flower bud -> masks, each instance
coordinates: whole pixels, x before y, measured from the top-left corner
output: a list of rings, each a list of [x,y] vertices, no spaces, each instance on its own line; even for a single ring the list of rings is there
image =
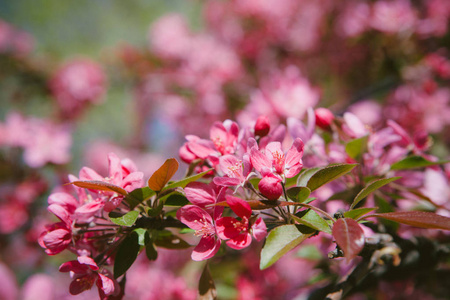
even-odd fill
[[[265,137],[269,132],[270,130],[270,124],[268,119],[267,116],[261,115],[263,116],[258,117],[254,128],[255,134],[255,136]]]
[[[328,130],[329,129],[331,124],[334,119],[334,115],[333,114],[329,109],[323,108],[317,108],[315,111],[316,126],[324,130]]]
[[[264,196],[270,200],[276,200],[282,195],[283,189],[281,183],[281,179],[273,175],[269,175],[262,178],[258,185],[259,190],[263,196]]]

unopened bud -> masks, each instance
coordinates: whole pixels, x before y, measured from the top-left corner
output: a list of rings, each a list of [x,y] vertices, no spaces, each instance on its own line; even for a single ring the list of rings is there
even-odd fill
[[[269,132],[270,130],[270,124],[267,116],[262,116],[258,117],[254,128],[255,134],[255,136],[265,137]]]
[[[263,196],[270,200],[276,200],[282,195],[283,191],[283,189],[281,183],[281,179],[280,179],[275,176],[266,176],[261,179],[261,180],[258,185],[259,190]]]
[[[315,111],[316,126],[324,130],[328,130],[329,129],[331,124],[334,119],[334,115],[333,114],[329,109],[323,108],[317,108]]]

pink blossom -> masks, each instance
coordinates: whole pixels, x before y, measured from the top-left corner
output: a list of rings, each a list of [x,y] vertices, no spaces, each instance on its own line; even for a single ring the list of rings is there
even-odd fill
[[[100,175],[95,171],[87,167],[83,167],[80,171],[80,180],[97,181],[102,181],[110,183],[120,187],[129,192],[133,191],[134,189],[142,187],[143,172],[136,172],[137,168],[132,161],[128,159],[122,160],[116,155],[113,153],[108,154],[109,168],[109,176],[105,178]],[[117,207],[120,204],[122,196],[116,195],[112,192],[105,192],[103,191],[99,193],[112,196],[105,204],[105,210],[110,211]]]
[[[218,186],[213,183],[208,184],[200,182],[192,182],[187,185],[184,189],[187,199],[193,204],[205,210],[209,213],[216,218],[220,216],[223,211],[223,207],[213,205],[219,202],[225,201],[225,195],[227,190],[222,187]]]
[[[373,8],[373,15],[371,21],[371,26],[375,29],[388,33],[399,33],[408,30],[412,30],[417,20],[415,13],[411,7],[409,0],[396,0],[392,1],[378,1],[374,3]]]
[[[88,59],[77,59],[66,64],[56,71],[50,83],[50,88],[60,108],[63,115],[69,117],[76,116],[89,102],[94,103],[100,103],[105,92],[106,79],[102,69],[97,63]]]
[[[40,246],[45,249],[45,252],[49,255],[55,255],[61,252],[67,248],[72,241],[72,233],[71,229],[67,227],[66,223],[62,222],[58,222],[60,223],[55,223],[51,225],[46,225],[46,230],[41,235],[38,240]]]
[[[273,173],[268,173],[262,178],[258,184],[258,188],[262,195],[269,199],[270,200],[276,200],[282,195],[283,191],[283,189],[281,183],[282,180],[278,177],[272,174]]]
[[[330,128],[331,124],[334,119],[334,115],[329,109],[323,108],[318,108],[313,112],[315,113],[315,117],[316,125],[320,128],[326,130]]]
[[[342,126],[342,128],[346,134],[350,136],[352,138],[358,138],[367,135],[369,132],[367,128],[361,120],[355,115],[349,112],[345,112],[343,117],[345,122]]]
[[[224,177],[216,177],[213,179],[215,184],[225,186],[243,186],[248,179],[251,174],[252,166],[249,155],[245,153],[242,160],[233,155],[225,155],[219,158],[218,169],[218,173]]]
[[[282,151],[280,142],[272,142],[267,145],[263,151],[257,149],[257,147],[253,147],[250,152],[250,156],[251,162],[255,169],[264,176],[269,173],[272,173],[289,178],[293,177],[300,172],[303,165],[302,160],[304,144],[300,138],[296,138],[291,147],[286,154]]]
[[[79,256],[76,260],[70,261],[62,264],[59,269],[60,272],[70,272],[73,279],[72,283],[70,285],[69,290],[72,295],[76,295],[92,288],[95,282],[99,292],[100,299],[104,299],[110,295],[118,294],[118,285],[114,281],[114,280],[98,272],[99,268],[93,259],[87,256]]]
[[[0,282],[1,280],[0,289],[0,299],[10,300],[17,299],[18,293],[18,286],[14,273],[2,262],[0,262]]]
[[[210,140],[200,139],[199,137],[190,135],[186,136],[187,142],[180,148],[179,153],[182,160],[189,163],[196,159],[200,159],[204,160],[208,158],[212,159],[218,156],[235,153],[238,146],[239,127],[236,123],[230,120],[227,120],[222,123],[216,122],[210,127]],[[216,159],[209,162],[215,165]]]
[[[370,8],[368,4],[364,2],[351,1],[346,5],[344,10],[340,13],[338,17],[336,31],[341,35],[345,37],[354,37],[359,35],[363,33],[367,28],[369,24],[370,18]]]
[[[37,294],[40,300],[51,300],[55,299],[55,294],[56,285],[52,277],[48,275],[44,274],[35,274],[30,276],[25,283],[22,288],[22,298],[20,299],[27,300],[31,300],[36,299]]]
[[[226,244],[231,248],[239,250],[249,246],[251,242],[251,236],[253,235],[257,241],[261,241],[267,234],[266,226],[262,218],[258,217],[255,221],[251,217],[252,211],[249,204],[242,199],[232,196],[227,196],[226,199],[228,204],[233,211],[240,219],[240,220],[233,217],[223,217],[216,220],[217,235],[223,240],[227,240]]]
[[[192,253],[191,258],[196,261],[199,261],[211,258],[216,254],[220,247],[221,241],[217,237],[215,223],[211,215],[201,208],[194,205],[187,205],[180,208],[177,212],[177,218],[182,222],[195,231],[195,235],[200,236],[201,238],[198,245],[194,249]]]
[[[257,118],[254,128],[254,132],[256,136],[264,137],[265,136],[270,132],[270,124],[268,119],[267,116],[264,115]]]

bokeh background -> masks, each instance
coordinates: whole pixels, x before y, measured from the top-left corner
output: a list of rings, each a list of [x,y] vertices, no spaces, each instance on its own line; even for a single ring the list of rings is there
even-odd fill
[[[147,178],[169,157],[178,157],[178,151],[188,133],[207,138],[210,125],[228,118],[237,120],[241,127],[252,125],[259,115],[267,115],[272,125],[283,123],[290,117],[305,121],[308,107],[327,107],[337,116],[350,111],[372,130],[379,130],[389,118],[401,125],[417,146],[442,159],[450,158],[450,88],[449,34],[450,4],[449,0],[387,0],[383,1],[281,0],[254,1],[250,0],[219,1],[145,0],[122,1],[118,0],[74,1],[42,0],[0,0],[0,299],[80,299],[94,299],[97,291],[73,297],[68,295],[69,277],[58,272],[59,264],[74,258],[71,253],[48,257],[36,241],[46,224],[55,220],[46,210],[48,196],[66,183],[68,174],[77,174],[81,167],[89,166],[101,174],[107,174],[107,153],[114,152],[122,158],[130,157]],[[220,259],[212,270],[222,299],[306,299],[312,290],[335,279],[346,267],[325,267],[326,249],[317,249],[317,243],[312,243],[282,260],[274,267],[263,272],[258,270],[257,247],[239,255],[235,253]],[[143,259],[130,270],[128,299],[194,299],[201,265],[189,261],[190,252],[166,251],[153,265]],[[415,290],[413,281],[402,281],[395,286],[385,281],[365,294],[361,292],[354,299],[397,299],[399,289],[418,300],[417,294],[437,300],[446,290],[442,288]],[[443,197],[448,200],[450,168],[441,169],[438,176]],[[180,179],[188,166],[183,165],[177,175]]]

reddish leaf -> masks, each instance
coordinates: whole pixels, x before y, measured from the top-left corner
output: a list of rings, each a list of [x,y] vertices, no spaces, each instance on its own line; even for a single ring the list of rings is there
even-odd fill
[[[128,195],[127,191],[120,187],[106,182],[100,181],[76,181],[68,183],[81,188],[85,188],[94,190],[109,191],[115,192],[124,196]]]
[[[148,184],[149,188],[155,191],[161,191],[168,182],[176,172],[178,169],[179,165],[176,159],[175,158],[171,158],[166,160],[164,164],[156,171],[155,171],[151,177],[148,181]]]
[[[401,212],[379,213],[371,214],[363,217],[365,218],[372,217],[379,217],[383,218],[400,223],[417,227],[425,228],[436,229],[450,230],[450,218],[433,213],[429,212],[415,211],[411,211],[407,212]]]
[[[356,257],[363,248],[364,247],[365,239],[363,231],[360,226],[355,220],[348,218],[341,218],[336,221],[333,226],[332,230],[332,234],[336,241],[339,246],[344,253],[344,255],[347,260],[348,261]]]

